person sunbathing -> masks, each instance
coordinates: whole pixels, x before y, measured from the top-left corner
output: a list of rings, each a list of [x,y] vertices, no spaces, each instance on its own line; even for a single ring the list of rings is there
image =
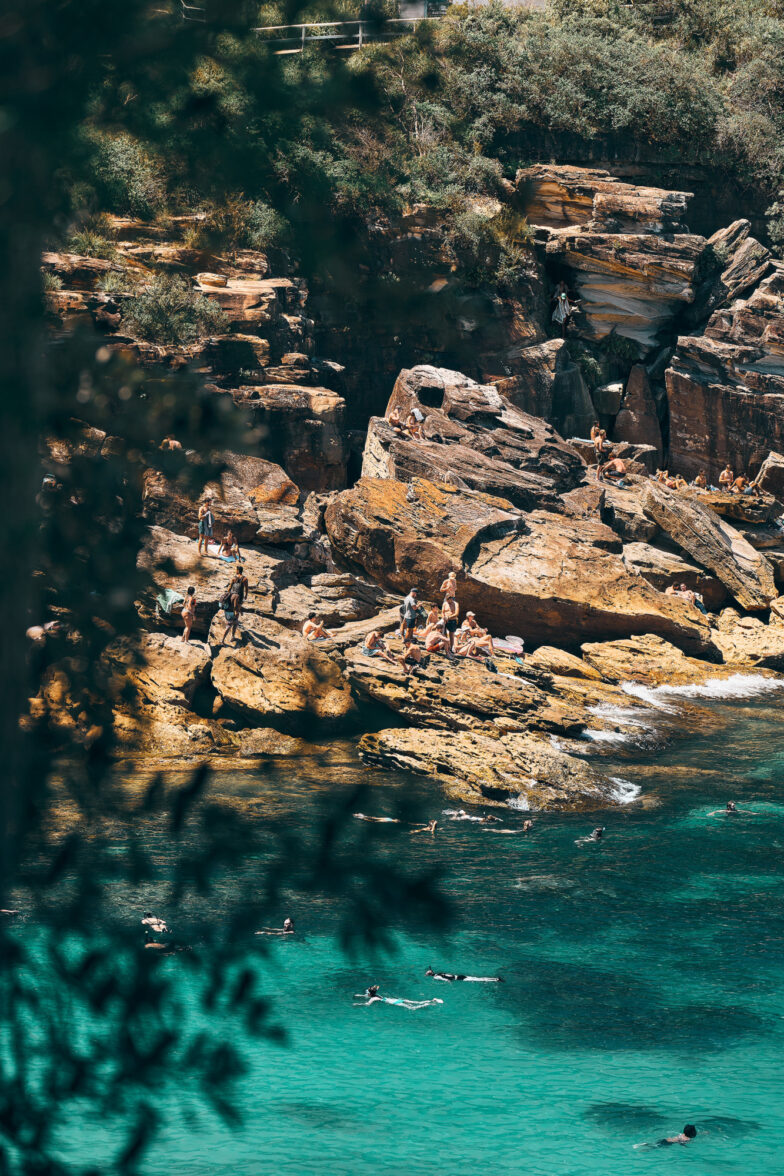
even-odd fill
[[[319,617],[315,611],[310,611],[303,626],[302,633],[306,640],[313,641],[318,641],[327,639],[331,636],[324,627],[323,619]]]
[[[367,635],[360,652],[365,656],[370,657],[380,657],[393,665],[397,664],[396,660],[388,651],[379,631],[374,630]]]
[[[240,560],[241,556],[238,542],[232,530],[228,530],[221,542],[218,555]]]
[[[680,475],[676,475],[674,480],[675,482],[675,489],[680,491],[687,488],[687,483],[684,478]]]
[[[483,628],[477,623],[474,612],[470,611],[466,613],[465,625],[467,626],[474,641],[476,648],[486,649],[491,654],[495,652],[492,637],[487,629]]]
[[[412,438],[418,439],[422,439],[422,423],[419,419],[414,409],[408,414],[405,423],[405,427]]]
[[[744,475],[740,475],[732,481],[731,492],[734,494],[740,494],[745,493],[749,483],[748,478]]]
[[[657,469],[656,476],[656,481],[662,484],[666,484],[669,474],[668,470],[662,469]]]

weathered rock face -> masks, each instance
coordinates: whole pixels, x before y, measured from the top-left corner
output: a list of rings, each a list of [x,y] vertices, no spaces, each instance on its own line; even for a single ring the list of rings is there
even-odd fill
[[[704,322],[712,312],[720,306],[728,305],[738,299],[748,296],[764,277],[770,272],[772,259],[769,250],[750,235],[751,226],[748,220],[741,219],[717,231],[707,241],[709,254],[718,261],[722,268],[720,274],[706,277],[705,288],[699,291],[693,312],[700,317],[694,321]]]
[[[122,639],[107,648],[106,659],[111,669],[115,689],[120,693],[128,682],[136,689],[142,702],[151,703],[162,701],[190,703],[198,686],[208,678],[211,656],[209,647],[198,641],[184,642],[179,638],[160,633],[144,633],[134,645],[127,639]]]
[[[277,621],[287,626],[300,628],[309,611],[314,609],[322,617],[326,626],[343,625],[376,616],[380,609],[393,604],[393,598],[368,580],[346,573],[323,573],[307,577],[304,582],[284,587],[271,602],[272,614]]]
[[[497,738],[474,731],[446,732],[442,731],[389,730],[363,736],[359,746],[360,755],[369,765],[411,771],[437,778],[449,796],[459,801],[501,806],[511,799],[528,806],[531,810],[605,806],[613,801],[613,784],[583,760],[560,752],[547,741],[527,734],[511,733]]]
[[[771,451],[762,463],[756,479],[757,483],[762,491],[773,496],[778,500],[784,501],[784,454]]]
[[[416,476],[503,496],[525,509],[539,504],[555,510],[562,509],[558,496],[583,482],[584,464],[548,423],[519,411],[493,385],[480,385],[459,373],[422,365],[399,373],[387,410],[399,407],[404,416],[415,408],[426,418],[423,427],[424,441],[400,438],[385,422],[376,418],[371,421],[363,462],[363,476],[406,480]]]
[[[748,299],[715,311],[701,336],[681,336],[666,377],[670,422],[670,450],[673,466],[689,477],[704,468],[713,482],[728,461],[735,471],[755,475],[771,448],[784,449],[784,263],[775,263]]]
[[[648,543],[654,540],[659,533],[659,525],[644,511],[644,501],[649,483],[647,479],[633,478],[624,479],[626,484],[623,488],[608,482],[603,484],[603,495],[601,517],[626,543]]]
[[[219,647],[212,669],[212,683],[226,706],[249,721],[261,723],[269,722],[305,730],[315,723],[332,726],[340,725],[357,710],[350,687],[343,677],[339,666],[318,643],[308,642],[300,635],[268,619],[257,619],[239,647]],[[223,627],[217,619],[210,640],[220,639]]]
[[[598,643],[587,643],[581,647],[584,660],[599,672],[604,680],[614,683],[635,682],[651,686],[699,683],[711,678],[726,676],[727,672],[714,665],[689,657],[669,642],[649,633],[625,639]]]
[[[510,348],[504,358],[505,376],[493,381],[498,388],[512,403],[525,412],[548,421],[566,436],[588,436],[597,416],[590,394],[578,366],[573,362],[564,339],[551,339],[532,346]]]
[[[156,577],[156,582],[162,587],[172,588],[183,596],[188,585],[195,586],[197,599],[196,616],[193,631],[195,635],[206,635],[233,573],[234,564],[212,557],[198,557],[196,541],[158,527],[151,527],[147,541],[139,556],[139,566]],[[253,611],[259,596],[263,600],[274,591],[275,586],[295,574],[298,566],[296,560],[281,551],[249,549],[244,553],[243,567],[249,580],[250,594],[247,609]],[[158,609],[154,599],[142,601],[141,612],[146,619],[156,617],[158,623],[181,628],[181,605],[176,605],[168,615]]]
[[[771,623],[766,625],[756,617],[741,616],[735,609],[727,608],[718,617],[713,639],[721,649],[726,663],[784,670],[784,628],[779,617],[771,612]]]
[[[656,406],[649,383],[646,369],[640,365],[634,365],[628,379],[621,409],[615,421],[613,429],[613,440],[622,441],[654,447],[657,462],[661,461],[663,450],[662,436]]]
[[[769,603],[777,594],[772,567],[763,554],[757,551],[732,527],[703,506],[686,492],[676,493],[656,483],[649,483],[643,501],[644,510],[674,542],[706,568],[710,569],[744,608],[752,611],[766,609]]]
[[[588,635],[605,637],[632,632],[658,632],[692,650],[710,649],[708,626],[696,609],[692,618],[670,600],[627,572],[620,557],[620,542],[608,528],[592,520],[569,520],[537,510],[522,518],[507,502],[471,492],[455,491],[416,479],[409,490],[397,482],[363,478],[352,490],[336,495],[325,510],[325,525],[336,555],[362,568],[381,584],[399,592],[419,584],[424,596],[436,590],[447,570],[458,572],[458,594],[463,610],[471,608],[494,633],[518,633],[528,641],[577,645]]]
[[[657,590],[662,591],[671,586],[685,583],[689,589],[701,595],[707,608],[714,612],[727,600],[727,589],[717,577],[705,573],[703,569],[672,552],[644,543],[636,542],[624,545],[623,556],[624,564],[631,573],[641,576]]]
[[[558,228],[591,222],[609,227],[614,231],[669,233],[681,228],[691,194],[639,186],[621,182],[604,170],[564,165],[538,164],[518,171],[515,182],[518,200],[532,224]]]
[[[453,664],[441,656],[432,656],[426,667],[407,677],[402,669],[376,658],[368,658],[357,648],[345,654],[346,675],[357,692],[394,710],[413,726],[451,730],[486,730],[496,735],[508,731],[535,729],[576,735],[584,728],[583,716],[575,709],[561,704],[523,676],[493,673],[482,663],[462,660]]]
[[[261,386],[243,386],[233,391],[234,400],[246,410],[254,426],[260,430],[259,456],[281,466],[302,490],[329,490],[345,486],[348,451],[345,434],[345,402],[342,397],[326,388],[305,388],[287,384],[281,385],[270,384]]]
[[[213,512],[216,520],[215,535],[218,543],[227,530],[232,530],[240,543],[298,542],[302,537],[303,531],[299,508],[299,490],[278,465],[256,457],[227,453],[224,457],[226,468],[218,483],[206,484],[198,495],[187,494],[157,471],[150,470],[145,474],[143,497],[144,514],[146,518],[158,525],[195,538],[198,533],[198,508],[207,493],[213,495]]]

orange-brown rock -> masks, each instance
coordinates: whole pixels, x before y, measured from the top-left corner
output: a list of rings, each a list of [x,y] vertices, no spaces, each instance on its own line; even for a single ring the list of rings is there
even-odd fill
[[[304,490],[329,490],[345,486],[348,449],[345,431],[345,402],[342,397],[326,388],[271,384],[258,386],[241,386],[231,394],[247,414],[253,426],[259,430],[259,456],[282,467],[293,481]]]
[[[670,642],[652,634],[643,634],[625,639],[608,642],[587,643],[582,646],[582,657],[607,681],[613,683],[635,682],[650,686],[702,683],[708,679],[726,676],[730,672],[719,666],[687,656]]]
[[[447,571],[454,570],[458,577],[458,594],[463,611],[470,608],[495,634],[517,633],[528,641],[579,645],[587,636],[606,637],[656,631],[692,651],[710,651],[708,623],[695,609],[685,610],[625,570],[619,540],[608,528],[593,520],[574,520],[540,511],[523,516],[506,501],[415,479],[408,488],[395,481],[362,478],[353,489],[333,496],[325,511],[325,526],[337,557],[364,570],[378,583],[402,593],[418,585],[425,596],[436,591]]]

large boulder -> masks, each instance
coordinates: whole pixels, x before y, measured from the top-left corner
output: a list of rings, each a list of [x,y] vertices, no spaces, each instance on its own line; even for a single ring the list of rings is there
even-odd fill
[[[727,600],[727,590],[723,583],[715,576],[705,573],[703,569],[674,552],[645,543],[635,542],[624,545],[623,556],[624,564],[631,573],[641,576],[657,590],[662,591],[669,587],[685,583],[689,589],[700,594],[708,610],[715,611]]]
[[[198,535],[198,509],[206,494],[212,495],[216,539],[220,539],[227,530],[231,529],[240,543],[296,542],[302,538],[303,532],[299,508],[300,493],[297,487],[278,465],[257,457],[226,452],[223,456],[225,468],[218,481],[204,484],[196,494],[187,486],[166,478],[159,470],[148,470],[144,478],[143,501],[144,514],[149,521],[194,538]]]
[[[720,614],[715,624],[714,639],[721,650],[727,664],[749,665],[784,671],[784,626],[778,616],[771,612],[771,624],[766,624],[758,618],[740,615],[735,609],[726,608]]]
[[[493,385],[481,385],[460,373],[422,365],[401,371],[389,402],[388,413],[397,406],[405,416],[414,408],[425,417],[422,441],[398,435],[382,418],[371,419],[363,460],[363,477],[405,480],[416,477],[502,496],[526,510],[540,504],[554,510],[562,509],[558,496],[578,486],[584,478],[584,463],[547,422],[519,411]]]
[[[259,436],[259,456],[282,467],[293,481],[304,490],[331,490],[346,485],[348,447],[345,428],[345,400],[334,392],[322,387],[304,387],[288,384],[266,384],[259,386],[243,386],[231,391],[235,402],[245,410]]]
[[[267,618],[258,618],[245,627],[241,645],[218,647],[212,669],[212,681],[225,706],[249,722],[264,725],[272,722],[277,726],[308,730],[316,724],[335,727],[344,723],[357,710],[350,686],[343,676],[339,665],[329,654],[329,645],[307,641],[299,634]],[[220,637],[217,621],[210,638]]]
[[[666,489],[662,484],[651,482],[646,490],[643,502],[644,510],[673,541],[704,567],[714,572],[742,607],[751,611],[765,609],[777,594],[772,567],[764,555],[754,549],[738,532],[691,496]]]
[[[771,451],[762,463],[756,478],[756,482],[762,491],[773,496],[778,500],[784,501],[784,454]]]
[[[289,627],[300,627],[309,611],[314,610],[320,614],[326,626],[343,625],[375,616],[381,607],[393,605],[392,598],[380,588],[367,579],[347,573],[321,573],[306,578],[301,582],[283,588],[270,603],[272,614],[277,621]]]
[[[584,760],[559,751],[547,740],[523,733],[511,733],[498,737],[475,731],[426,731],[396,729],[363,736],[358,747],[362,759],[371,766],[408,771],[433,777],[451,798],[460,802],[499,806],[513,802],[516,809],[547,810],[605,807],[616,800],[613,783],[594,769]]]
[[[494,733],[532,728],[572,735],[578,734],[585,726],[580,712],[555,700],[522,675],[493,673],[483,663],[464,660],[453,662],[442,656],[432,655],[426,667],[409,676],[400,668],[378,658],[369,658],[356,648],[345,654],[345,673],[357,692],[377,703],[389,707],[413,726],[454,730],[487,730]]]
[[[589,392],[578,366],[573,360],[564,339],[550,339],[536,345],[512,348],[505,354],[505,368],[510,374],[494,381],[499,390],[516,406],[525,412],[547,420],[565,435],[589,436],[591,427],[598,418]]]
[[[456,571],[462,610],[471,609],[496,634],[516,633],[535,643],[579,644],[589,636],[600,638],[655,631],[691,651],[710,652],[708,624],[695,608],[687,610],[628,573],[622,562],[620,541],[609,529],[593,519],[572,520],[538,510],[522,517],[507,501],[472,492],[456,490],[415,479],[408,488],[394,481],[362,478],[353,489],[334,496],[325,510],[325,526],[337,558],[362,569],[385,587],[403,593],[416,584],[425,595],[436,592],[446,572]]]
[[[582,646],[582,657],[607,681],[613,683],[638,683],[648,686],[668,686],[699,683],[728,674],[721,667],[689,657],[670,642],[652,634],[643,635],[609,642],[587,643]]]

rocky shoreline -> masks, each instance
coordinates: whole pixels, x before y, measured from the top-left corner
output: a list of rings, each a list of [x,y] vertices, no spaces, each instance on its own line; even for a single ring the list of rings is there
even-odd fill
[[[477,371],[471,376],[432,362],[399,371],[383,415],[371,415],[361,435],[347,428],[342,365],[314,357],[316,334],[305,283],[297,276],[273,277],[264,254],[205,257],[123,221],[116,262],[51,253],[43,263],[61,286],[46,295],[53,332],[60,333],[88,320],[104,333],[106,347],[153,371],[189,366],[254,434],[254,452],[221,454],[221,477],[194,490],[198,458],[184,449],[170,464],[173,474],[148,470],[139,507],[149,528],[138,566],[156,585],[138,603],[142,637],[115,641],[104,655],[120,756],[159,762],[246,763],[271,755],[298,755],[311,743],[351,736],[365,765],[426,775],[459,801],[547,808],[617,804],[617,788],[582,751],[586,732],[617,730],[619,713],[649,705],[623,688],[702,684],[741,673],[772,675],[784,670],[784,456],[784,389],[782,269],[740,222],[706,241],[684,226],[689,194],[637,188],[590,169],[536,167],[520,173],[514,189],[535,230],[533,283],[504,321],[520,323],[494,351],[477,338]],[[455,575],[462,618],[469,609],[496,638],[521,637],[527,652],[453,661],[434,653],[416,673],[361,652],[366,634],[377,629],[399,657],[400,598],[416,586],[423,602],[439,605],[438,587],[449,572]],[[228,331],[185,348],[154,346],[122,332],[129,295],[102,294],[97,285],[111,272],[132,267],[140,278],[162,266],[193,273],[198,292],[221,305]],[[250,589],[236,644],[223,645],[222,601],[235,564],[212,549],[205,558],[196,551],[198,507],[208,491],[215,496],[216,539],[230,529],[238,540]],[[687,487],[674,491],[651,476],[665,457],[687,478],[704,469],[712,483],[727,460],[757,476],[758,496]],[[631,346],[625,379],[587,382],[569,347],[603,347],[611,336]],[[582,298],[571,339],[547,338],[546,283],[564,274]],[[78,706],[69,702],[67,666],[53,666],[33,707],[46,706],[64,731],[79,731]],[[600,477],[587,435],[592,423],[603,425],[626,470],[619,484]],[[124,440],[85,428],[81,456],[109,462]],[[181,641],[181,602],[190,584],[197,601],[192,640]],[[300,628],[311,610],[324,619],[330,639],[307,642]],[[54,479],[71,455],[49,439],[43,461]],[[394,409],[422,418],[419,436],[388,423]],[[670,590],[684,584],[703,598],[704,610]],[[348,472],[361,445],[361,471]]]

